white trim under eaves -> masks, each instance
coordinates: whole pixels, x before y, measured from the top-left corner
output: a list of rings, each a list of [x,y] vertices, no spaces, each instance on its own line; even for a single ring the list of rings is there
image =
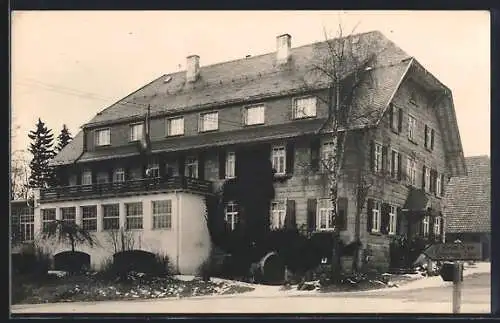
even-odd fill
[[[401,77],[395,89],[391,95],[388,101],[385,105],[382,113],[379,117],[375,124],[377,126],[378,126],[389,107],[395,95],[399,89],[401,85],[411,66],[413,65],[414,61],[414,57],[412,57],[409,62],[407,67],[405,71]]]

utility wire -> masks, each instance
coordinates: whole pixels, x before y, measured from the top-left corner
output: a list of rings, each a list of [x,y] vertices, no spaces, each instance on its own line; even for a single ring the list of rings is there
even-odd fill
[[[78,90],[71,88],[63,86],[54,85],[42,82],[37,80],[31,79],[27,79],[27,81],[18,81],[17,84],[30,87],[37,86],[44,90],[62,94],[74,96],[86,99],[103,101],[107,102],[117,100],[109,97],[105,97],[91,92]],[[148,106],[156,108],[160,110],[164,110],[164,106],[153,105],[146,103],[133,102],[133,101],[120,100],[112,105],[122,105],[131,104],[141,108],[147,108]],[[241,123],[229,120],[218,118],[221,123],[230,125],[241,126]]]

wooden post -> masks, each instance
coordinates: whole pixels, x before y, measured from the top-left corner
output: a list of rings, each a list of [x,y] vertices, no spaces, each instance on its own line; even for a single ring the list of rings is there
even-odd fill
[[[462,284],[463,278],[463,263],[456,261],[454,264],[453,295],[453,313],[456,314],[460,313],[461,303]]]

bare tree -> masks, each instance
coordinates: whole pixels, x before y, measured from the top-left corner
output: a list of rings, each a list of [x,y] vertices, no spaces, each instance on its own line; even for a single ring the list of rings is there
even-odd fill
[[[29,162],[24,156],[23,151],[18,150],[13,152],[11,158],[11,199],[28,199],[30,194],[29,193],[29,174],[30,176]]]
[[[134,249],[136,243],[135,238],[132,232],[122,228],[118,229],[107,231],[107,241],[113,246],[114,253],[126,251]]]
[[[354,184],[351,187],[356,198],[356,239],[360,238],[360,218],[369,190],[372,185],[372,178],[368,175],[371,171],[366,164],[366,149],[371,133],[371,129],[365,127],[366,120],[370,120],[376,115],[377,111],[366,109],[358,109],[355,103],[355,98],[367,83],[373,83],[371,76],[372,66],[378,53],[384,49],[373,39],[354,35],[355,28],[346,36],[340,24],[335,38],[329,38],[325,29],[325,41],[321,47],[316,50],[315,56],[309,70],[303,80],[305,91],[320,93],[315,96],[328,107],[328,119],[318,132],[330,134],[331,142],[330,154],[321,156],[320,163],[328,182],[329,195],[332,205],[331,221],[333,226],[334,244],[332,259],[332,278],[338,277],[341,271],[340,250],[340,240],[338,224],[338,211],[337,206],[339,183],[345,179]],[[350,150],[349,155],[349,170],[345,169],[346,155],[346,150]],[[358,268],[357,253],[354,257],[354,269]],[[373,96],[367,95],[367,100],[373,100]],[[321,92],[317,90],[326,90]]]

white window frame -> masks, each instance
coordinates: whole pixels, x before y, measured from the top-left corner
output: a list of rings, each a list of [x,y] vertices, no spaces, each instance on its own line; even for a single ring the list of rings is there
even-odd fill
[[[429,236],[430,224],[430,217],[428,216],[424,216],[423,221],[423,235],[424,237],[428,237]]]
[[[149,175],[148,179],[149,178],[159,178],[160,176],[160,170],[159,165],[157,162],[153,162],[149,164],[148,163]]]
[[[95,145],[98,146],[107,146],[111,144],[110,141],[110,128],[104,128],[100,129],[96,129],[94,133],[95,139]]]
[[[143,127],[144,127],[143,123],[133,123],[135,124],[130,124],[129,129],[129,141],[132,142],[141,140],[143,133]]]
[[[198,159],[195,157],[191,156],[186,158],[184,173],[185,176],[187,177],[198,178],[199,174],[198,173]],[[191,166],[192,168],[192,174],[189,174],[189,170]]]
[[[377,200],[373,200],[373,205],[371,214],[372,216],[372,227],[371,232],[374,233],[380,233],[381,231],[381,205],[382,205],[381,201]]]
[[[382,168],[383,158],[383,145],[375,142],[374,145],[374,154],[373,158],[374,158],[373,164],[374,168],[373,171],[378,173],[382,171],[383,167]]]
[[[184,117],[180,116],[182,117],[167,118],[166,121],[166,130],[167,136],[177,136],[184,135]],[[180,122],[177,125],[176,121]]]
[[[123,168],[118,168],[114,170],[113,175],[113,182],[116,183],[120,183],[125,181],[125,169]]]
[[[61,220],[64,221],[71,222],[75,224],[76,224],[76,207],[62,207],[60,208],[61,216]],[[68,210],[72,210],[72,214],[70,213],[65,213],[65,211],[70,211]],[[71,216],[72,216],[72,218],[68,217]]]
[[[321,153],[320,170],[324,172],[330,170],[332,166],[333,168],[332,158],[334,158],[333,153],[334,155],[334,142],[332,141],[326,141],[326,140],[322,142],[321,147]]]
[[[389,205],[389,228],[388,233],[389,235],[393,235],[397,233],[397,215],[398,217],[397,211],[397,207],[394,205]]]
[[[245,108],[244,123],[246,125],[261,125],[265,123],[265,106],[264,104],[261,104],[257,105],[249,106]]]
[[[48,225],[56,220],[56,208],[47,208],[45,209],[41,209],[42,223],[42,232],[47,232],[48,230]]]
[[[199,119],[199,131],[202,132],[214,131],[219,129],[219,126],[218,111],[210,111],[212,112],[201,113]],[[210,118],[211,115],[215,116],[215,118],[211,119]],[[211,125],[208,128],[207,125]]]
[[[151,201],[152,214],[153,220],[153,230],[159,230],[163,229],[166,230],[170,230],[172,227],[172,200],[169,199],[165,200],[161,200]]]
[[[424,188],[426,192],[430,192],[431,184],[431,170],[427,165],[425,168],[425,172],[424,176],[425,180],[425,186]]]
[[[125,224],[126,230],[142,230],[144,225],[143,215],[144,211],[142,202],[132,202],[130,203],[125,203]],[[137,210],[137,212],[130,212],[131,210],[133,211]]]
[[[119,204],[105,204],[101,206],[102,208],[102,225],[103,231],[109,231],[118,230],[120,227],[120,209]],[[109,213],[106,212],[107,208],[109,210],[114,210],[117,212]],[[118,224],[115,226],[110,223],[114,223]]]
[[[331,217],[333,208],[333,204],[330,198],[320,198],[322,199],[317,199],[317,230],[324,231],[334,230],[333,225]],[[325,227],[322,227],[322,216],[325,216]]]
[[[35,234],[34,225],[35,223],[34,218],[34,214],[20,214],[19,216],[19,220],[21,240],[25,242],[33,241],[34,239]]]
[[[82,222],[82,228],[90,232],[96,232],[97,230],[97,206],[95,205],[84,205],[86,206],[81,206]],[[91,212],[86,211],[89,210],[93,210],[93,213]]]
[[[225,170],[225,178],[228,179],[234,178],[235,176],[236,155],[234,151],[229,151],[226,153]]]
[[[275,170],[277,175],[282,175],[286,174],[286,146],[284,145],[276,145],[272,147],[271,154],[271,160],[273,169]]]
[[[438,216],[434,218],[434,235],[436,236],[440,235],[441,219],[441,217],[438,217]]]
[[[287,204],[286,200],[275,200],[271,202],[270,215],[270,228],[273,229],[279,229],[284,227],[285,225],[286,211],[286,204]]]
[[[293,119],[298,119],[311,118],[316,117],[317,113],[317,98],[314,96],[303,96],[305,97],[301,97],[295,98],[293,100]],[[299,103],[302,101],[306,101],[311,99],[312,103],[312,104],[306,107],[307,111],[301,109],[300,114],[299,111]]]
[[[239,220],[239,216],[238,207],[237,203],[233,201],[228,201],[224,208],[224,218],[227,225],[228,223],[231,229],[231,230],[235,230],[237,224],[238,224]]]
[[[416,186],[417,170],[416,160],[414,158],[410,157],[408,157],[407,162],[407,171],[408,175],[407,182],[409,185]]]
[[[408,121],[408,139],[412,141],[415,141],[417,129],[417,120],[413,115],[409,114]]]
[[[393,179],[397,179],[398,178],[399,168],[399,163],[401,158],[401,154],[397,150],[393,149],[391,149],[390,164],[390,168],[391,176]],[[394,160],[393,161],[393,156],[395,156]]]
[[[92,171],[88,169],[84,169],[81,176],[81,185],[92,185]]]

